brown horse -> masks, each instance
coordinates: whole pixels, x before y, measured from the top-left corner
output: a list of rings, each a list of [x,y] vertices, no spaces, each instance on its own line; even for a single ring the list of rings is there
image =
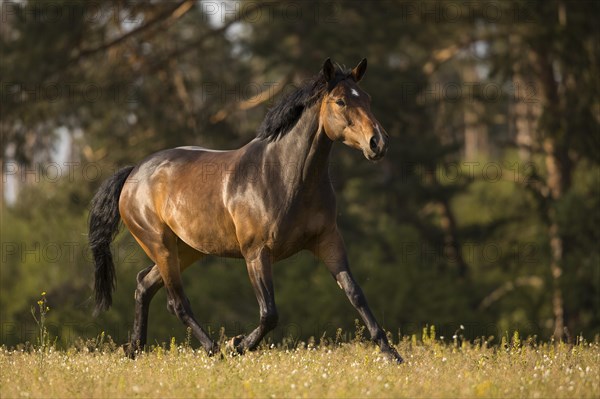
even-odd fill
[[[146,345],[148,312],[150,301],[163,284],[167,289],[168,307],[192,332],[209,354],[215,354],[219,349],[196,320],[182,286],[182,270],[206,255],[244,258],[260,309],[260,325],[248,335],[231,341],[238,352],[254,349],[265,335],[276,326],[278,318],[274,297],[271,264],[305,249],[310,250],[323,262],[365,322],[372,338],[387,356],[398,362],[402,360],[373,316],[362,291],[350,272],[344,243],[336,223],[336,199],[328,174],[329,156],[333,142],[339,141],[362,151],[367,159],[374,161],[384,157],[389,137],[370,111],[370,96],[357,85],[365,73],[367,63],[365,58],[353,70],[344,70],[327,59],[318,75],[284,98],[268,111],[256,138],[238,150],[215,151],[197,147],[180,147],[155,153],[136,166],[122,169],[104,183],[94,197],[91,207],[89,237],[95,263],[95,294],[97,311],[108,309],[116,281],[110,246],[121,219],[148,256],[155,264],[137,274],[134,327],[127,351],[132,356]]]

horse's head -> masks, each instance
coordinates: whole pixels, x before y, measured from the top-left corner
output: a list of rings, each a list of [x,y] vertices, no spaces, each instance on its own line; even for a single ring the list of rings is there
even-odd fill
[[[334,141],[341,141],[345,144],[355,148],[361,150],[366,158],[372,161],[380,160],[386,153],[389,140],[389,136],[376,119],[370,109],[370,96],[357,85],[362,78],[367,68],[367,60],[363,59],[349,74],[341,75],[328,58],[323,65],[323,74],[327,82],[328,88],[321,105],[320,114],[320,120],[328,137]]]

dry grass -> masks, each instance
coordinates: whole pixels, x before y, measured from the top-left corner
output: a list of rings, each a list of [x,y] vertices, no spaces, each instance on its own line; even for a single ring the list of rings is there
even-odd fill
[[[600,344],[581,343],[577,345],[523,344],[518,341],[493,348],[478,344],[443,343],[427,336],[422,341],[407,339],[398,346],[407,361],[401,365],[387,363],[373,345],[355,342],[339,345],[305,346],[296,349],[266,348],[239,357],[209,358],[202,352],[183,346],[158,347],[134,360],[123,357],[121,351],[106,349],[89,352],[83,349],[34,351],[10,351],[4,348],[0,349],[0,398],[65,397],[316,397],[471,397],[600,398]]]

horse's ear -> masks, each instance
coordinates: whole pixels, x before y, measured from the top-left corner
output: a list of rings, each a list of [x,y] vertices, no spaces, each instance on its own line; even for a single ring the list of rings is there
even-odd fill
[[[354,80],[358,83],[362,78],[363,77],[367,67],[367,59],[363,58],[357,66],[353,69],[352,68],[351,74]]]
[[[327,58],[324,63],[322,68],[323,74],[328,83],[329,82],[335,77],[335,68],[333,64],[330,59],[331,58]]]

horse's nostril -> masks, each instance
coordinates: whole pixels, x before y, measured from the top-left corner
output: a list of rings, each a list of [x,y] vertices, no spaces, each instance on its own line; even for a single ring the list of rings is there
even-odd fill
[[[370,140],[370,146],[371,150],[375,151],[377,148],[379,141],[378,137],[377,136],[373,136]]]

